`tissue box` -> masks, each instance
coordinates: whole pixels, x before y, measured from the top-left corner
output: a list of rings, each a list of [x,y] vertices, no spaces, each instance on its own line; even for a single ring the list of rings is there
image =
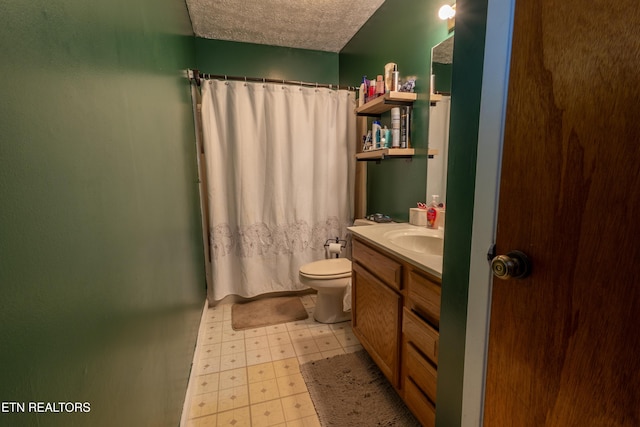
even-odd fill
[[[427,226],[427,218],[426,213],[427,213],[426,209],[410,208],[410,212],[409,219],[410,224],[418,226]]]

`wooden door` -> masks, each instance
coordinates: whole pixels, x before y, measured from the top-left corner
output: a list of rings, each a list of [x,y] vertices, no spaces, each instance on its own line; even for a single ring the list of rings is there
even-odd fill
[[[484,426],[640,426],[640,8],[636,1],[517,0],[514,21],[496,241],[498,255],[517,249],[529,254],[534,269],[528,279],[493,280],[484,419]]]

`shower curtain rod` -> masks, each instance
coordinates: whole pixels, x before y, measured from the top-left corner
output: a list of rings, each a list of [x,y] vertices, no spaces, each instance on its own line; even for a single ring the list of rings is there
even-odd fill
[[[188,78],[194,81],[199,87],[201,84],[201,80],[215,79],[226,80],[252,82],[275,83],[308,87],[325,88],[340,90],[341,89],[352,91],[356,91],[358,88],[351,86],[344,86],[328,84],[323,84],[306,82],[280,79],[262,78],[233,76],[201,73],[197,70],[188,69]]]

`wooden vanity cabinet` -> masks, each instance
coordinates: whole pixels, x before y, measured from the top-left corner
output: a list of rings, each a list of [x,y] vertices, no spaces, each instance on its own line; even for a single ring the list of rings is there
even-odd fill
[[[423,426],[434,426],[437,379],[441,283],[440,279],[353,235],[352,316],[353,332]]]
[[[401,323],[402,297],[400,293],[402,266],[398,263],[359,241],[354,238],[352,252],[353,264],[352,279],[352,328],[355,335],[387,378],[398,389],[400,385],[399,366],[400,356],[399,351]]]

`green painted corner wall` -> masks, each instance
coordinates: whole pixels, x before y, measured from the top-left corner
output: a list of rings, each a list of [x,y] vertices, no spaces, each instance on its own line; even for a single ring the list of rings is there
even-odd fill
[[[186,6],[182,0],[114,0],[106,3],[64,0],[29,2],[5,0],[0,17],[0,138],[0,343],[0,400],[4,402],[89,402],[89,413],[0,413],[0,425],[25,426],[174,426],[179,424],[205,293],[193,124],[189,86],[183,70],[195,65],[195,46]]]
[[[457,0],[456,5],[456,23],[452,77],[452,91],[447,190],[447,212],[443,266],[438,375],[438,393],[436,427],[443,427],[464,425],[462,404],[466,331],[471,246],[480,107],[482,84],[487,11],[487,0]]]
[[[426,154],[428,133],[430,65],[431,48],[447,37],[448,33],[446,22],[439,20],[436,13],[441,3],[435,0],[387,0],[340,52],[340,84],[359,86],[365,74],[370,80],[379,74],[384,74],[384,65],[389,62],[397,62],[401,80],[415,75],[418,99],[414,104],[414,112],[412,122],[412,146]],[[399,221],[408,221],[409,208],[426,199],[427,154],[416,155],[412,160],[396,159],[367,163],[367,213],[384,213]],[[382,116],[382,123],[391,128],[389,113]]]
[[[197,63],[198,69],[205,73],[227,75],[231,76],[294,80],[315,83],[338,84],[339,58],[338,53],[301,49],[297,49],[256,44],[196,38],[195,42]]]

